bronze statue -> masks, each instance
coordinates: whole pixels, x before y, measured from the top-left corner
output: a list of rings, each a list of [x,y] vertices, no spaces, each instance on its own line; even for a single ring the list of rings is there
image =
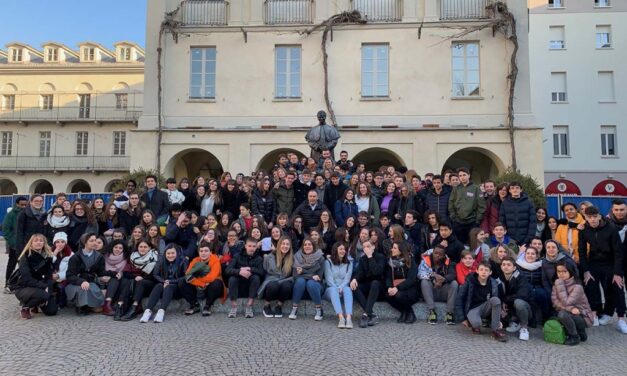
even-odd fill
[[[326,112],[321,110],[317,113],[317,117],[319,124],[311,128],[307,133],[305,138],[311,149],[311,156],[315,161],[319,161],[323,150],[329,150],[331,153],[331,157],[334,161],[334,149],[337,144],[340,135],[336,128],[333,126],[326,124]]]

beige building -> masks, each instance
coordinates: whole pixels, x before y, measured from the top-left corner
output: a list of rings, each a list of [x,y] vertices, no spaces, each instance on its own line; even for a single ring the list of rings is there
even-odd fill
[[[347,150],[353,159],[364,161],[370,169],[388,163],[407,166],[421,173],[438,172],[447,167],[470,166],[479,180],[501,173],[512,162],[506,118],[509,62],[513,45],[500,34],[493,35],[491,28],[460,37],[453,36],[461,30],[483,24],[487,21],[485,7],[492,0],[248,0],[208,1],[152,0],[148,1],[145,80],[146,99],[137,130],[132,132],[133,143],[143,147],[131,149],[131,168],[157,167],[159,117],[157,56],[159,32],[165,13],[178,9],[174,16],[177,41],[169,31],[162,37],[162,135],[160,164],[165,174],[177,177],[216,176],[220,171],[245,172],[270,167],[279,153],[291,150],[306,155],[310,152],[304,138],[306,131],[317,123],[315,113],[325,108],[323,61],[321,46],[322,32],[304,33],[307,29],[343,11],[358,10],[369,19],[366,24],[335,25],[327,43],[329,94],[342,137],[336,151]],[[529,72],[527,4],[522,1],[506,1],[517,20],[520,49],[518,56],[519,73],[515,99],[515,142],[519,169],[543,182],[542,132],[531,114]]]
[[[117,42],[112,50],[93,42],[82,42],[76,50],[62,44],[53,42],[44,43],[40,49],[16,42],[6,45],[7,50],[0,52],[0,194],[24,193],[89,192],[105,192],[123,174],[129,171],[132,136],[131,131],[135,129],[143,106],[144,50],[132,42]]]

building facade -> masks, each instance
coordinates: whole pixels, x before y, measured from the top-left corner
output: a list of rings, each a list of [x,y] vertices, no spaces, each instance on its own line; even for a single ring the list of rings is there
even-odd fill
[[[156,155],[165,174],[174,177],[215,176],[223,171],[248,173],[259,168],[270,168],[280,152],[294,151],[301,155],[310,154],[304,137],[307,130],[316,123],[316,111],[325,109],[323,55],[321,48],[322,30],[306,31],[343,11],[359,10],[368,20],[365,24],[336,25],[328,36],[328,91],[341,135],[336,151],[347,150],[352,159],[364,161],[369,169],[384,164],[404,165],[423,173],[464,166],[471,167],[477,180],[493,177],[511,165],[512,157],[507,126],[508,73],[512,45],[505,37],[490,28],[457,37],[458,32],[489,22],[486,7],[492,0],[266,0],[194,1],[152,0],[148,2],[145,79],[145,97],[143,113],[132,136],[134,144],[143,146],[131,149],[131,168],[158,166]],[[532,115],[529,74],[527,5],[520,1],[506,1],[516,18],[520,49],[518,55],[519,72],[515,98],[515,142],[519,169],[543,182],[542,130],[538,128]],[[166,12],[174,12],[169,24],[175,27],[163,34],[159,45],[159,32]],[[162,89],[161,112],[158,105],[159,85]],[[159,46],[163,52],[159,69],[157,53]],[[161,144],[157,140],[161,118]]]
[[[529,0],[531,75],[532,107],[538,123],[544,130],[545,181],[548,193],[611,194],[627,194],[623,182],[627,181],[627,164],[623,155],[627,146],[627,134],[625,130],[627,115],[627,90],[627,69],[624,62],[627,58],[627,1],[608,0]]]
[[[143,107],[144,53],[142,48],[131,42],[117,42],[112,51],[94,42],[82,42],[76,50],[62,44],[53,42],[44,43],[40,49],[16,42],[6,45],[6,51],[0,51],[0,194],[27,193],[84,192],[107,192],[120,176],[129,171],[132,136]]]

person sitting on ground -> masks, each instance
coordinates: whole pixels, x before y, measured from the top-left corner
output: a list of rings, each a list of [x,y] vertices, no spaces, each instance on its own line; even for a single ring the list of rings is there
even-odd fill
[[[293,320],[297,318],[297,314],[300,302],[306,290],[310,298],[314,302],[315,310],[314,321],[321,321],[323,318],[323,312],[321,304],[322,284],[322,280],[324,273],[324,253],[320,250],[316,250],[312,241],[308,236],[303,240],[301,249],[295,254],[293,271],[294,281],[294,285],[292,299],[292,309],[288,318]]]
[[[537,248],[533,246],[525,247],[523,246],[516,262],[517,269],[530,285],[532,298],[531,303],[535,318],[535,323],[542,323],[548,319],[550,315],[550,294],[543,288],[542,281],[542,262],[539,258]]]
[[[265,279],[259,289],[258,296],[260,299],[264,299],[265,303],[262,312],[265,317],[272,317],[279,318],[283,317],[283,303],[292,297],[293,283],[292,271],[294,260],[291,239],[286,236],[281,236],[278,241],[276,246],[271,253],[264,256],[263,265],[265,273]],[[276,308],[272,309],[272,301],[277,300]],[[273,230],[280,231],[278,227],[274,227]]]
[[[106,288],[105,302],[103,306],[103,314],[107,316],[114,316],[118,310],[118,316],[121,317],[124,302],[120,298],[122,277],[130,256],[126,243],[122,240],[113,240],[109,245],[104,256],[105,260],[105,270],[115,273],[115,276],[104,276],[100,278],[101,285]],[[115,307],[111,306],[116,302]]]
[[[434,241],[432,245],[439,245],[445,249],[446,254],[450,259],[452,261],[457,263],[460,259],[461,253],[465,248],[462,242],[459,241],[456,236],[453,232],[453,228],[450,222],[446,221],[442,221],[439,226],[439,234]]]
[[[354,296],[364,311],[360,319],[359,326],[364,328],[378,324],[378,317],[373,312],[373,306],[380,296],[383,290],[383,280],[385,276],[386,259],[382,252],[377,252],[371,236],[371,239],[363,243],[363,254],[353,275],[350,286],[353,291]]]
[[[474,227],[476,228],[471,229],[469,235],[469,250],[473,252],[473,257],[479,261],[476,262],[484,261],[488,261],[490,258],[490,246],[486,242],[489,237],[489,233],[478,227]]]
[[[424,299],[430,312],[428,318],[429,324],[437,324],[438,318],[435,309],[435,301],[447,302],[447,309],[445,317],[445,321],[447,325],[451,325],[455,324],[453,315],[458,284],[456,281],[456,263],[451,261],[446,254],[444,248],[437,244],[433,249],[425,252],[422,256],[422,260],[418,268],[418,278],[420,281],[420,288]]]
[[[245,315],[246,319],[254,317],[253,310],[253,303],[265,272],[263,268],[263,258],[256,252],[258,242],[252,238],[248,238],[244,244],[245,252],[240,252],[229,264],[226,269],[226,276],[229,277],[228,282],[228,291],[231,307],[228,317],[235,318],[237,314],[237,300],[239,296],[239,291],[246,291],[244,296],[247,300]]]
[[[54,271],[57,277],[55,281],[54,289],[57,295],[57,302],[60,308],[64,308],[66,305],[66,299],[65,289],[69,260],[74,254],[67,243],[67,235],[63,232],[59,232],[54,235],[52,244],[52,248]]]
[[[518,252],[518,247],[515,241],[507,235],[507,228],[500,222],[496,222],[493,229],[493,234],[490,238],[489,243],[491,247],[495,247],[500,244],[504,244],[514,251],[517,256]]]
[[[202,310],[202,315],[207,316],[211,315],[211,307],[216,300],[221,297],[226,299],[226,289],[222,279],[222,269],[218,255],[211,252],[211,245],[204,241],[200,243],[198,252],[199,256],[195,258],[190,262],[185,274],[187,285],[183,285],[183,294],[189,304],[189,308],[184,313],[189,316],[201,311],[198,301],[199,298],[205,299],[205,304]]]
[[[532,296],[531,288],[527,280],[517,269],[515,259],[511,257],[507,256],[501,261],[501,269],[503,277],[500,286],[502,289],[503,310],[510,322],[509,326],[505,330],[511,333],[519,332],[519,339],[525,341],[529,341],[529,335],[528,328],[529,320],[533,318],[533,312],[531,308]],[[514,321],[514,316],[517,318],[518,322]]]
[[[555,279],[557,277],[555,272],[557,263],[563,260],[563,261],[572,265],[577,272],[576,275],[579,275],[577,265],[573,259],[563,250],[557,241],[553,240],[547,240],[544,246],[546,251],[546,255],[542,260],[542,283],[543,287],[546,291],[548,296],[550,296]]]
[[[571,346],[576,345],[587,340],[586,327],[590,327],[593,323],[594,315],[591,309],[578,276],[578,272],[571,262],[559,261],[556,267],[557,278],[554,283],[554,287],[551,296],[551,300],[558,313],[558,319],[565,328],[567,335],[565,344]]]
[[[506,245],[500,244],[490,250],[490,258],[489,262],[491,263],[493,272],[492,275],[495,278],[500,278],[502,281],[503,274],[500,266],[503,259],[508,256],[515,259],[517,256],[515,252]]]
[[[143,298],[149,296],[152,290],[157,283],[153,275],[153,271],[158,262],[158,251],[154,250],[148,240],[141,240],[137,245],[136,249],[130,256],[129,261],[123,273],[124,279],[121,295],[123,302],[130,298],[132,302],[123,316],[119,318],[122,321],[131,321],[142,311],[141,306],[141,302]]]
[[[324,296],[325,299],[330,300],[339,319],[338,328],[353,329],[352,319],[353,297],[353,293],[349,285],[351,278],[353,268],[352,261],[349,261],[348,254],[346,247],[343,243],[336,243],[332,248],[331,255],[326,261],[324,265],[324,273],[326,285]],[[341,304],[342,299],[344,302],[344,310]]]
[[[392,246],[388,260],[388,265],[386,275],[386,299],[391,306],[400,312],[397,322],[411,324],[417,320],[414,312],[412,306],[418,299],[417,276],[418,266],[411,254],[408,246],[404,243],[394,242]]]
[[[478,263],[475,257],[474,253],[469,250],[464,250],[461,254],[461,258],[460,262],[456,264],[455,268],[456,274],[456,278],[459,286],[463,285],[466,281],[467,276],[472,273],[476,272]]]

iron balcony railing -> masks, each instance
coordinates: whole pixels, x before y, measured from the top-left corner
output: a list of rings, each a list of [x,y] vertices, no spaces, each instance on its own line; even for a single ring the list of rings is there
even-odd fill
[[[228,24],[228,20],[229,2],[222,0],[186,0],[182,2],[182,21],[183,25],[190,26],[198,25],[219,26]]]
[[[314,19],[314,7],[315,5],[313,0],[265,0],[263,6],[263,18],[264,24],[270,25],[291,24],[312,24]]]
[[[130,158],[127,156],[52,156],[48,157],[30,156],[3,156],[0,160],[0,170],[31,171],[128,171],[130,167]]]
[[[440,19],[445,20],[481,19],[489,17],[486,8],[488,5],[493,4],[496,0],[440,0]]]
[[[356,10],[360,12],[364,18],[366,18],[368,22],[398,22],[402,20],[403,12],[403,0],[352,0],[351,2],[352,10]]]
[[[53,108],[49,110],[43,110],[38,107],[22,107],[7,111],[0,110],[0,122],[5,121],[59,121],[63,122],[76,121],[130,121],[134,122],[138,120],[142,113],[142,108],[131,108],[119,109],[115,107],[91,106],[92,107],[65,106],[60,108]]]

